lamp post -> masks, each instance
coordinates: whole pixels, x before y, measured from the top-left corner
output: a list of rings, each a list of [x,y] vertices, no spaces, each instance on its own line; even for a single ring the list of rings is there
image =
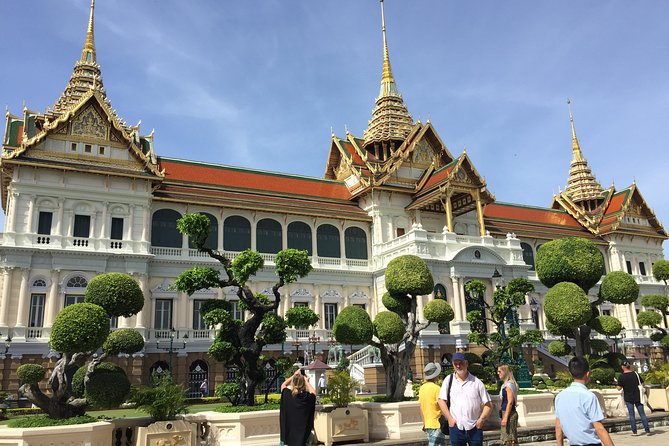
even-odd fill
[[[517,381],[519,388],[531,388],[532,384],[528,366],[525,358],[523,345],[521,344],[519,347],[519,352],[518,356],[517,365],[519,366],[518,371]],[[514,324],[520,331],[520,320],[518,316],[516,308],[511,311],[513,311],[513,318]],[[532,302],[537,305],[538,305],[534,299],[531,299],[530,304],[532,307]],[[533,320],[530,318],[526,320]]]
[[[320,337],[316,336],[316,335],[315,331],[312,336],[309,336],[308,341],[312,346],[312,361],[315,360],[316,352],[316,344],[320,341]]]
[[[295,363],[297,363],[299,359],[299,348],[301,344],[296,338],[292,343],[293,348],[294,346],[295,352]]]
[[[169,340],[167,345],[163,344],[161,346],[161,341],[159,340],[156,341],[156,348],[168,352],[168,357],[169,371],[173,376],[172,359],[172,355],[175,350],[181,350],[186,348],[187,341],[188,337],[187,333],[183,336],[181,345],[175,345],[176,330],[172,327],[170,330]]]

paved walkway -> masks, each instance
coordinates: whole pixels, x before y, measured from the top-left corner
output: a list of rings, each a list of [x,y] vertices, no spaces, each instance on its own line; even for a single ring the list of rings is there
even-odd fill
[[[651,435],[641,434],[637,436],[633,436],[630,429],[629,422],[626,417],[605,419],[604,423],[614,442],[615,446],[669,446],[669,413],[659,411],[648,416],[652,431]],[[543,426],[545,427],[525,428],[519,428],[519,443],[524,446],[548,446],[556,444],[554,437],[554,426]],[[380,446],[424,446],[428,444],[423,436],[404,440],[390,440],[374,441],[369,443],[353,442],[337,442],[334,446],[351,446],[355,445]],[[495,430],[484,431],[484,446],[500,446],[499,433]],[[643,432],[643,428],[638,421],[639,432]]]

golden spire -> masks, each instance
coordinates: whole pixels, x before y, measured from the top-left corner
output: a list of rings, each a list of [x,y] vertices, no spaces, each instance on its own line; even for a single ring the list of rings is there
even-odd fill
[[[53,110],[47,113],[52,116],[58,116],[69,110],[77,104],[84,94],[91,90],[99,91],[104,95],[104,88],[102,82],[100,66],[97,64],[94,37],[94,18],[95,0],[91,0],[90,13],[85,40],[80,59],[76,62],[73,72],[67,85],[60,97],[53,106]]]
[[[363,135],[364,142],[363,146],[366,147],[372,144],[382,142],[396,142],[398,146],[405,140],[414,124],[413,120],[406,107],[401,96],[398,92],[395,80],[392,73],[387,42],[383,0],[380,0],[381,8],[383,48],[383,66],[379,96],[377,97],[375,107],[372,113],[372,117]]]
[[[603,189],[593,174],[586,160],[583,156],[576,134],[573,117],[571,109],[571,101],[567,99],[572,135],[572,157],[567,186],[564,192],[576,203],[585,202],[589,210],[594,210],[602,199],[604,193]]]
[[[95,63],[96,61],[95,49],[94,36],[94,16],[95,0],[91,0],[90,14],[87,32],[84,46],[81,57],[80,62],[86,62]]]

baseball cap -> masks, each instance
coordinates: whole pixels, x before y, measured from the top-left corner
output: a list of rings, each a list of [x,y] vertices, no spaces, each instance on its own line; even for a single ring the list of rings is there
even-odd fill
[[[456,352],[452,355],[451,362],[456,361],[462,361],[466,360],[464,353],[460,352]]]

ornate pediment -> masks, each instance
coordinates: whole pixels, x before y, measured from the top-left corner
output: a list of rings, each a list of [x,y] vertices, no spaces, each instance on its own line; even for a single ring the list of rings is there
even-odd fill
[[[101,139],[108,139],[109,127],[92,104],[90,104],[74,117],[71,127],[71,134],[76,136],[89,137]]]

